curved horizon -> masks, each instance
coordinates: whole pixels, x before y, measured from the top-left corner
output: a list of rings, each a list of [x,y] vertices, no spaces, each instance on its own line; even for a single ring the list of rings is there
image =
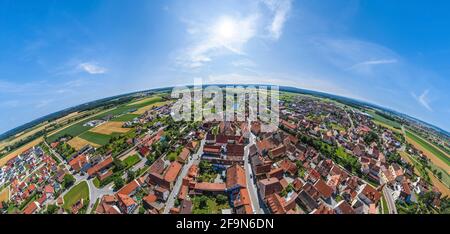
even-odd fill
[[[146,92],[160,89],[163,90],[172,88],[177,86],[167,86],[165,87],[160,87],[134,91],[106,97],[82,103],[72,106],[67,107],[54,112],[52,112],[32,120],[28,122],[15,127],[4,132],[0,133],[0,137],[1,137],[9,132],[13,131],[18,128],[20,128],[26,125],[38,120],[65,110],[78,107],[89,103],[99,101],[99,100],[113,98],[119,96],[125,96],[130,95],[134,93]],[[355,98],[325,92],[316,90],[312,90],[299,87],[291,86],[280,86],[280,92],[284,88],[293,88],[298,89],[301,91],[306,91],[315,92],[318,94],[323,94],[335,96],[337,97],[349,99],[363,103],[371,105],[375,107],[383,108],[385,110],[394,111],[427,124],[430,126],[437,128],[446,132],[446,134],[449,134],[449,131],[439,126],[436,126],[420,119],[416,117],[408,115],[409,114],[398,112],[397,110],[393,110],[386,107],[380,106],[377,104],[373,103],[363,100],[359,100]],[[221,85],[275,85],[273,84],[250,84],[252,83],[246,84],[236,84],[230,83],[228,84],[225,83],[221,84],[205,84],[202,86]],[[184,85],[176,85],[179,86],[192,86],[195,84],[186,84]]]
[[[444,26],[450,23],[450,18],[445,10],[450,7],[448,1],[428,4],[419,0],[407,4],[389,1],[331,1],[324,5],[318,2],[283,0],[278,1],[258,0],[244,2],[236,0],[221,2],[199,0],[152,2],[138,0],[132,3],[81,0],[69,3],[50,1],[30,2],[26,4],[15,4],[9,1],[0,3],[4,13],[0,17],[0,32],[7,37],[0,37],[0,111],[7,114],[0,117],[0,132],[6,132],[31,121],[66,108],[110,96],[127,93],[147,87],[167,87],[191,82],[191,78],[202,78],[207,83],[271,83],[327,93],[360,100],[403,113],[449,132],[450,96],[450,71],[446,62],[450,59],[450,28]]]

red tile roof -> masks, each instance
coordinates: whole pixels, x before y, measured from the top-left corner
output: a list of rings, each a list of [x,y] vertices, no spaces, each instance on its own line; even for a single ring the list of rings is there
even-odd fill
[[[183,148],[181,152],[178,156],[179,159],[184,162],[189,157],[190,153],[189,149],[187,148]]]
[[[127,207],[131,206],[137,203],[132,198],[127,195],[121,194],[116,195],[118,196],[118,200]]]
[[[54,193],[54,188],[50,185],[46,185],[44,188],[44,192],[47,193]]]
[[[80,155],[70,161],[69,164],[73,170],[78,171],[80,171],[83,166],[87,163],[87,159],[85,155],[83,154],[81,155]]]
[[[206,191],[216,192],[225,191],[226,189],[226,184],[224,183],[214,183],[202,182],[200,183],[196,183],[194,188],[197,190]]]
[[[164,176],[164,179],[169,182],[174,182],[176,179],[182,168],[182,166],[179,162],[175,161],[171,163],[171,164],[167,170]]]
[[[227,150],[227,155],[230,156],[236,156],[243,157],[244,155],[244,145],[231,144],[227,144],[226,148]]]
[[[89,168],[87,172],[89,176],[91,176],[95,174],[101,170],[109,166],[113,163],[113,158],[110,156],[104,160],[94,166],[90,168]]]
[[[207,154],[220,154],[221,146],[209,145],[205,145],[203,148],[203,152]]]
[[[246,187],[246,182],[245,171],[242,167],[237,164],[234,164],[234,165],[228,168],[226,172],[226,185],[228,189],[229,189],[236,186],[242,187]]]
[[[367,184],[366,185],[361,192],[363,194],[375,204],[377,204],[381,197],[381,193],[379,192],[374,188],[371,185]]]
[[[314,185],[314,186],[319,193],[320,193],[322,197],[326,199],[331,197],[331,196],[333,192],[332,188],[327,185],[322,179],[319,179]]]
[[[26,207],[23,212],[23,214],[33,214],[37,209],[38,208],[35,202],[30,202]]]
[[[129,196],[140,187],[139,183],[135,180],[133,180],[122,188],[117,192],[118,194],[127,195]]]

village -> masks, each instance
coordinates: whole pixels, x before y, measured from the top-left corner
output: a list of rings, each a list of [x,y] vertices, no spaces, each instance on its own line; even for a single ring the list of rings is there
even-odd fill
[[[0,212],[31,214],[39,213],[80,214],[385,214],[407,213],[416,204],[425,202],[437,211],[448,199],[422,175],[415,173],[416,166],[399,156],[405,152],[427,161],[417,149],[406,143],[402,134],[395,130],[375,124],[370,114],[344,105],[310,96],[293,94],[280,96],[280,127],[274,132],[263,132],[259,121],[223,121],[201,122],[174,121],[170,116],[171,100],[132,116],[118,126],[133,129],[126,134],[115,135],[101,146],[87,144],[76,149],[69,143],[75,137],[65,136],[35,146],[9,161],[0,168],[0,187],[8,190],[8,201],[0,203]],[[90,120],[83,127],[101,127],[119,115]],[[126,110],[125,114],[136,113],[137,109]]]

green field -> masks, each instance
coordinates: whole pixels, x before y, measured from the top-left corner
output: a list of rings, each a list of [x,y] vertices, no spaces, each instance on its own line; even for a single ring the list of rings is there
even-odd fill
[[[84,181],[80,183],[71,188],[69,192],[63,197],[64,201],[63,208],[66,209],[70,210],[74,204],[83,198],[85,203],[89,201],[89,189],[88,185],[86,181]]]
[[[93,127],[83,126],[86,123],[90,121],[100,119],[106,116],[111,115],[115,116],[125,114],[126,116],[130,112],[137,109],[162,101],[162,99],[159,95],[155,97],[150,99],[144,102],[130,105],[133,101],[127,104],[123,104],[104,113],[98,114],[64,129],[48,137],[48,142],[52,142],[56,141],[60,137],[66,135],[71,135],[72,137],[76,137],[92,128]]]
[[[437,149],[433,146],[411,132],[407,130],[405,130],[406,134],[406,136],[412,139],[418,143],[420,145],[429,151],[444,162],[448,165],[450,165],[450,158],[445,155],[444,153]]]
[[[141,160],[137,154],[133,154],[135,155],[130,156],[123,160],[123,162],[127,165],[125,166],[130,167],[136,164]]]
[[[120,122],[124,122],[133,120],[135,118],[141,116],[138,114],[126,114],[119,116],[111,120],[113,121]]]
[[[383,214],[389,214],[389,211],[387,203],[385,199],[384,195],[380,198],[382,198],[381,200],[383,212]]]
[[[376,111],[368,110],[369,114],[373,117],[373,119],[380,122],[393,127],[393,128],[400,129],[401,129],[401,125],[397,122],[390,120],[376,113],[374,112]]]
[[[119,135],[119,133],[114,133],[111,135],[107,135],[93,132],[89,131],[87,131],[85,132],[79,136],[79,137],[84,139],[88,141],[102,146],[108,144],[111,138],[116,135]]]
[[[230,208],[228,204],[218,204],[215,198],[208,196],[202,195],[200,196],[196,196],[192,198],[193,206],[193,214],[220,214],[222,209],[226,209]],[[200,206],[200,201],[202,196],[206,197],[206,204],[205,208]]]

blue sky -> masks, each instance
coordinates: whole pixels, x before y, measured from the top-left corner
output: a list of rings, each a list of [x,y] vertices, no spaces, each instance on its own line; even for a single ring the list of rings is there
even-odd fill
[[[113,95],[153,88],[193,83],[194,78],[202,78],[205,83],[254,83],[258,82],[286,85],[332,93],[375,103],[410,115],[450,131],[450,98],[450,17],[448,13],[450,1],[397,1],[383,0],[316,1],[286,0],[232,1],[126,1],[116,0],[94,1],[73,0],[61,1],[32,1],[2,0],[0,6],[0,132],[6,131],[44,115],[75,105]]]

